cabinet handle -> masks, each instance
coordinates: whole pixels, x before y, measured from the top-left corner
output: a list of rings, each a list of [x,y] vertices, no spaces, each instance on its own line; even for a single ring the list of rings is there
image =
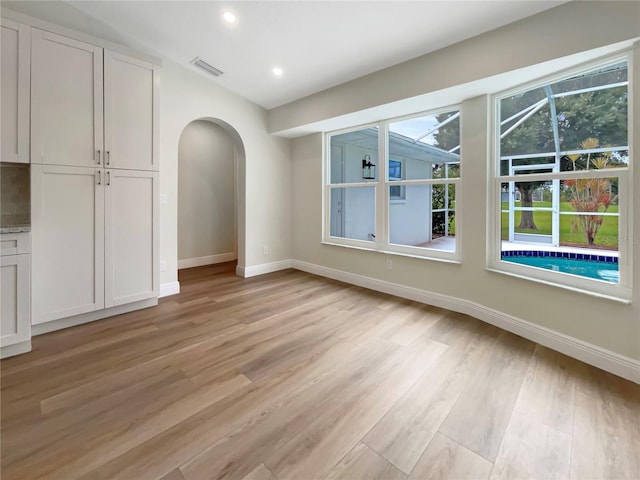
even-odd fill
[[[101,163],[101,150],[97,150],[97,164],[100,165]]]
[[[102,181],[101,172],[102,171],[98,170],[97,175],[97,184],[100,185],[101,185]]]
[[[107,181],[106,185],[111,185],[111,182],[110,171],[105,172],[107,173]]]
[[[109,166],[110,164],[110,151],[106,151],[106,165]]]

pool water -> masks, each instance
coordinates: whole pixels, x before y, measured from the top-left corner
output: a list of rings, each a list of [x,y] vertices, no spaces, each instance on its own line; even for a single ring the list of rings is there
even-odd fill
[[[619,283],[619,271],[617,263],[602,262],[589,260],[561,258],[533,256],[509,256],[501,258],[502,260],[529,266],[590,278],[606,281],[612,283]]]

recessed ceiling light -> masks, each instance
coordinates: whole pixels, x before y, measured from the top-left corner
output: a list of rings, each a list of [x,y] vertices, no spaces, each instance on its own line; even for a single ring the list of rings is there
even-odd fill
[[[223,12],[223,18],[226,22],[230,24],[234,24],[236,22],[237,18],[237,16],[232,12],[228,10]]]
[[[283,75],[283,71],[282,68],[278,67],[274,67],[272,70],[272,72],[275,76],[279,76],[278,77]]]

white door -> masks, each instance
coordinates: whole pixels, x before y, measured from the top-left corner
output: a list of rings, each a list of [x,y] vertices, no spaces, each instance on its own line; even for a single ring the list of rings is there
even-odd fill
[[[105,70],[105,138],[106,166],[119,169],[158,170],[157,149],[154,143],[154,131],[157,127],[153,114],[157,109],[157,100],[156,89],[157,74],[152,64],[106,50],[104,54]]]
[[[4,19],[0,19],[1,31],[0,46],[1,50],[0,83],[0,108],[1,112],[0,135],[0,161],[29,163],[29,99],[30,77],[30,40],[29,27]]]
[[[30,272],[29,255],[0,256],[0,290],[1,294],[0,301],[0,346],[12,345],[30,339],[30,299],[29,295],[30,283]]]
[[[33,271],[32,294],[32,323],[36,324],[97,310],[104,308],[104,170],[91,168],[41,165],[32,165],[32,257]]]
[[[105,307],[111,307],[158,296],[158,234],[158,172],[113,169],[107,170],[105,184]]]
[[[78,166],[96,166],[103,162],[103,49],[89,44],[32,28],[31,89],[31,163]]]

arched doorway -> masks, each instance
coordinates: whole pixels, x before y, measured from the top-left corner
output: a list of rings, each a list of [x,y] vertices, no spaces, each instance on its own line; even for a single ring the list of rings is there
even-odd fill
[[[178,147],[178,268],[182,269],[237,260],[240,266],[244,266],[244,176],[245,152],[243,143],[237,131],[229,124],[219,119],[207,117],[195,119],[185,126],[181,134]]]

